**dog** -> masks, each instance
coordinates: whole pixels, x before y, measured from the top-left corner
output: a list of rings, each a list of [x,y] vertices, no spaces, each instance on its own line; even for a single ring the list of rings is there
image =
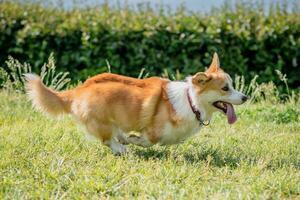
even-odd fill
[[[88,79],[81,85],[73,89],[65,91],[58,92],[46,87],[38,76],[33,74],[25,74],[27,95],[35,108],[51,115],[71,114],[78,122],[84,126],[88,133],[100,139],[102,143],[110,148],[114,154],[121,154],[126,153],[126,144],[133,144],[145,147],[149,147],[155,144],[165,145],[176,144],[197,133],[201,127],[209,123],[213,114],[218,111],[226,115],[229,124],[233,124],[237,119],[233,105],[239,105],[244,103],[247,99],[246,95],[234,89],[230,76],[221,69],[219,59],[217,53],[215,53],[210,66],[205,72],[199,72],[192,76],[186,78],[185,81],[171,81],[167,79],[156,77],[152,77],[144,79],[138,79],[110,73],[104,73]],[[140,134],[131,134],[133,131]]]

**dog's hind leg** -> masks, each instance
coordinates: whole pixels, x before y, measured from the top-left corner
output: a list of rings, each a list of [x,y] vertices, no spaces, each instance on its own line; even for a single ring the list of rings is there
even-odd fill
[[[102,123],[98,123],[100,122],[93,120],[95,121],[90,120],[87,124],[86,122],[86,128],[89,133],[95,136],[101,140],[103,144],[107,146],[112,150],[113,154],[118,155],[124,154],[126,151],[126,147],[117,140],[117,135],[114,128],[110,125],[109,125]]]

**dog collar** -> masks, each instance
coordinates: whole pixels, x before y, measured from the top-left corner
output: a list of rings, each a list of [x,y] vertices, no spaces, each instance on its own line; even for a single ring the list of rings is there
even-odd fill
[[[189,91],[189,89],[185,90],[187,91],[187,95],[188,101],[192,111],[195,115],[196,119],[199,121],[200,125],[208,126],[210,122],[208,120],[208,123],[204,123],[201,118],[201,112],[193,105],[191,97]]]

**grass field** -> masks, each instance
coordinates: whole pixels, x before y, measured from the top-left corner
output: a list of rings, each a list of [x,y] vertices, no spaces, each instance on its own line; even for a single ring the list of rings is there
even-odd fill
[[[115,199],[123,198],[156,199],[197,199],[201,198],[216,199],[300,199],[300,134],[299,111],[300,104],[278,104],[267,102],[248,104],[238,107],[238,122],[231,126],[227,124],[225,117],[220,114],[215,115],[211,125],[202,129],[198,135],[181,144],[169,147],[157,147],[145,149],[139,147],[131,146],[128,155],[119,157],[113,156],[110,151],[96,140],[88,139],[69,116],[59,120],[51,119],[33,110],[23,94],[18,94],[14,92],[0,91],[0,199],[30,199],[34,198],[53,199],[67,199],[71,198],[82,199],[96,199],[108,197]]]

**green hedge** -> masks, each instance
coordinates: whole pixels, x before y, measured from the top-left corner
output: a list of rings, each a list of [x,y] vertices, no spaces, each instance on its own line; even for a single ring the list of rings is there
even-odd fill
[[[204,69],[209,64],[213,52],[217,51],[221,58],[221,66],[232,75],[244,75],[247,81],[256,74],[259,74],[258,82],[269,81],[279,82],[275,69],[280,70],[287,75],[290,86],[297,88],[300,84],[300,13],[298,9],[288,13],[284,8],[275,7],[266,15],[261,6],[236,5],[234,9],[226,8],[215,10],[206,15],[191,13],[181,10],[169,15],[162,11],[153,11],[149,8],[136,11],[127,8],[115,9],[105,6],[90,9],[65,11],[55,8],[46,8],[36,5],[24,5],[13,3],[0,3],[0,66],[6,67],[4,63],[9,54],[21,61],[29,62],[35,71],[39,70],[41,66],[47,59],[50,53],[54,52],[58,70],[70,72],[73,80],[81,80],[91,75],[106,71],[106,59],[112,67],[112,72],[135,76],[144,68],[152,75],[159,75],[165,70],[171,73],[178,71],[185,75]]]

